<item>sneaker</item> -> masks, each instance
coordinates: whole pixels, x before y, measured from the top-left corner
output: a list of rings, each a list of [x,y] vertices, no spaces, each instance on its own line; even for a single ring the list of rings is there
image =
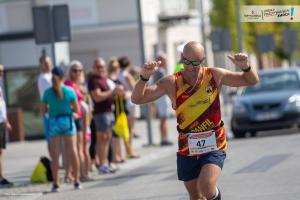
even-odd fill
[[[106,174],[111,173],[111,168],[110,170],[109,166],[105,165],[101,165],[98,169],[98,173],[101,174]]]
[[[51,191],[52,192],[59,192],[59,185],[55,184],[53,184]]]
[[[161,141],[160,145],[163,146],[169,146],[173,145],[173,142],[166,140],[162,140],[164,141]]]
[[[119,170],[119,168],[116,164],[112,163],[109,164],[109,168],[112,174],[113,173],[114,173]]]
[[[13,185],[13,183],[8,181],[7,179],[3,178],[2,178],[0,182],[0,188],[8,187],[12,187]]]
[[[79,190],[82,189],[82,185],[78,182],[74,183],[74,188],[75,190]]]

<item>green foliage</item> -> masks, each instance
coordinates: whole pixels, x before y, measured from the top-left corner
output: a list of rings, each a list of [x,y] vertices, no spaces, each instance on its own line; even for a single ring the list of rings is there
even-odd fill
[[[300,37],[300,23],[272,23],[268,22],[254,23],[247,22],[249,23],[241,23],[242,29],[243,35],[242,33],[243,43],[244,49],[251,52],[258,53],[256,49],[256,39],[257,35],[265,34],[270,33],[274,34],[276,49],[274,52],[275,56],[280,59],[285,59],[289,56],[283,53],[282,40],[282,31],[288,28],[294,28],[298,29],[298,41],[294,41],[299,43]],[[218,29],[229,28],[231,32],[231,36],[233,51],[237,50],[237,26],[235,12],[236,5],[235,4],[235,0],[212,0],[212,9],[210,14],[211,24],[213,29]],[[240,0],[240,6],[245,5],[298,5],[298,0]],[[298,51],[295,55],[299,55]]]
[[[230,32],[231,32],[232,44],[233,49],[237,49],[237,41],[232,38],[237,38],[237,32],[235,18],[235,9],[234,0],[212,0],[212,6],[213,6],[210,14],[210,18],[213,29],[224,29],[229,28]]]

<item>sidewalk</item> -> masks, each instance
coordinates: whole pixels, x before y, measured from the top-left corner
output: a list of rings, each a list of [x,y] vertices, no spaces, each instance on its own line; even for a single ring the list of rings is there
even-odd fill
[[[32,200],[37,198],[50,191],[51,184],[31,184],[30,181],[31,174],[40,157],[44,155],[48,155],[45,140],[38,141],[28,141],[20,143],[9,143],[7,148],[4,152],[3,157],[3,164],[4,176],[14,183],[14,188],[0,188],[0,200],[8,199],[25,200]],[[168,121],[169,135],[169,139],[174,142],[174,146],[160,147],[159,121],[156,119],[152,119],[152,134],[153,145],[149,146],[146,120],[138,120],[135,125],[134,132],[141,137],[134,139],[133,142],[134,148],[141,157],[140,158],[127,160],[124,164],[119,165],[120,170],[114,175],[119,175],[126,174],[127,172],[145,164],[150,163],[159,158],[165,157],[171,154],[175,154],[177,147],[177,141],[176,118],[170,118]],[[230,115],[230,107],[224,106],[222,111],[223,119],[225,123],[225,128],[227,129],[228,139],[232,138],[230,131],[230,121],[229,123]],[[95,170],[90,176],[96,179],[95,181],[105,180],[102,175],[99,175]],[[89,183],[83,183],[83,186]]]
[[[20,199],[24,200],[29,199],[34,199],[42,195],[50,190],[52,184],[31,184],[30,181],[31,174],[40,157],[44,155],[48,155],[45,141],[42,140],[38,141],[29,141],[18,143],[9,143],[3,155],[3,167],[5,177],[14,183],[14,188],[0,188],[0,200],[5,199]],[[116,173],[126,173],[126,171],[131,170],[154,160],[168,155],[176,152],[177,145],[176,140],[177,140],[176,121],[175,117],[168,120],[169,134],[169,139],[173,141],[175,145],[166,147],[160,147],[159,121],[155,119],[152,119],[152,138],[154,145],[149,146],[146,120],[138,120],[135,125],[134,132],[141,137],[133,140],[133,145],[137,152],[142,157],[135,159],[129,159],[126,163],[119,165],[120,170]],[[100,176],[97,172],[93,172],[92,177],[94,178]]]

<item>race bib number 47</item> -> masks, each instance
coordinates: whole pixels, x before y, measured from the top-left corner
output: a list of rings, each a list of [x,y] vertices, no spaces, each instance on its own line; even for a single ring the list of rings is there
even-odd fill
[[[189,149],[189,153],[192,155],[199,155],[213,151],[217,150],[216,138],[215,133],[214,131],[206,131],[208,132],[194,133],[189,133],[188,140]]]

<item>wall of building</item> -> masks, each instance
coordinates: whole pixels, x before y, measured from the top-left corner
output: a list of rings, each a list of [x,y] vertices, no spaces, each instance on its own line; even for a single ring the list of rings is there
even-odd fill
[[[0,63],[4,64],[8,70],[13,70],[8,73],[8,77],[14,77],[15,74],[27,81],[26,88],[34,88],[36,80],[31,80],[29,77],[38,73],[38,59],[41,55],[42,49],[46,50],[48,55],[52,56],[51,45],[36,45],[34,41],[33,34],[32,6],[68,4],[69,10],[72,34],[72,41],[69,43],[57,43],[55,47],[57,64],[63,63],[67,66],[71,59],[81,60],[86,68],[90,68],[95,58],[100,56],[104,58],[108,61],[112,56],[127,56],[132,60],[132,64],[136,66],[141,66],[141,55],[136,0],[44,0],[34,0],[8,1],[0,1],[0,35],[23,34],[28,34],[25,38],[12,39],[6,40],[0,40]],[[150,60],[155,59],[158,43],[165,44],[165,49],[167,52],[171,72],[179,58],[176,46],[189,40],[195,40],[200,41],[200,36],[197,16],[191,20],[181,20],[171,23],[165,30],[164,36],[160,38],[159,28],[161,24],[159,17],[161,14],[173,16],[177,14],[184,14],[190,12],[188,2],[190,1],[176,0],[142,0],[142,7],[144,35],[145,59]],[[24,91],[22,86],[16,82],[12,82],[7,88],[11,99],[12,105],[21,106],[24,110],[26,135],[38,126],[42,128],[40,119],[37,112],[36,105],[25,105],[24,102],[14,101],[14,99],[18,99],[18,91]],[[13,84],[18,84],[18,89],[14,91]],[[25,72],[26,69],[31,70],[30,73]],[[39,103],[39,98],[35,100]],[[22,93],[23,96],[28,93]],[[31,123],[35,125],[30,127]]]
[[[139,43],[138,38],[139,37],[137,25],[126,25],[128,26],[109,27],[105,27],[88,31],[76,32],[73,35],[73,39],[70,46],[71,59],[79,59],[79,56],[85,66],[91,66],[93,62],[96,57],[102,57],[106,60],[108,60],[112,57],[117,56],[117,57],[126,55],[132,59],[134,63],[139,63],[140,59]]]

